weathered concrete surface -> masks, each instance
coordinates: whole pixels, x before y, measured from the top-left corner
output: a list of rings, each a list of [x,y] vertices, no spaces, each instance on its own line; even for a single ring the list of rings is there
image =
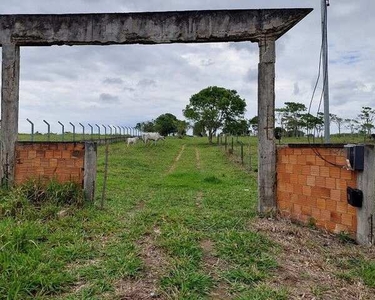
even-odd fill
[[[92,201],[94,201],[95,195],[95,190],[97,170],[97,144],[94,142],[86,142],[85,145],[84,171],[84,189],[85,195],[87,200]]]
[[[363,190],[363,205],[361,208],[357,208],[357,234],[356,239],[359,244],[366,245],[371,245],[375,244],[374,238],[375,210],[375,151],[374,146],[367,145],[365,148],[364,164],[365,168],[363,172],[358,172],[357,179],[357,183],[358,189]]]
[[[260,56],[260,62],[258,66],[258,141],[259,139],[258,148],[258,213],[268,213],[276,210],[276,146],[274,134],[274,127],[275,119],[274,115],[275,107],[275,62],[276,58],[275,51],[275,41],[272,39],[266,39],[259,42]]]
[[[12,185],[14,180],[15,168],[15,148],[18,137],[19,100],[19,89],[20,67],[20,50],[19,46],[8,44],[2,44],[2,75],[1,98],[1,129],[0,140],[1,146],[0,157],[1,161],[0,170],[1,185]]]
[[[277,39],[285,33],[312,11],[312,9],[264,9],[260,10],[225,10],[166,12],[127,13],[95,14],[36,15],[0,15],[0,44],[13,43],[21,46],[56,45],[73,45],[142,44],[187,43],[212,42],[247,41],[257,42],[265,36]]]

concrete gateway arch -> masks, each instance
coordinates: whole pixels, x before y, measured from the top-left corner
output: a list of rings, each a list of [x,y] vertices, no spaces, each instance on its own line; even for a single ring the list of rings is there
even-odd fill
[[[2,118],[0,175],[2,183],[13,184],[16,160],[15,153],[18,131],[19,104],[20,54],[20,46],[81,45],[145,44],[236,42],[243,41],[258,42],[260,51],[260,59],[258,69],[258,105],[259,127],[259,166],[258,170],[259,212],[263,213],[272,210],[276,207],[276,148],[274,136],[275,82],[275,41],[310,13],[313,9],[263,9],[259,10],[216,10],[163,12],[121,13],[38,15],[0,15],[0,41],[2,52],[1,120]]]

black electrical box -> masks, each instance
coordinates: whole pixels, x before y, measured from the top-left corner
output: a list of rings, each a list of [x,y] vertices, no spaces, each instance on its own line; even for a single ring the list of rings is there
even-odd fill
[[[363,199],[363,193],[362,191],[358,189],[354,189],[350,187],[347,187],[347,201],[351,206],[356,207],[362,207]]]
[[[364,167],[364,146],[362,145],[346,145],[345,147],[347,150],[347,159],[349,162],[352,170],[363,171]]]

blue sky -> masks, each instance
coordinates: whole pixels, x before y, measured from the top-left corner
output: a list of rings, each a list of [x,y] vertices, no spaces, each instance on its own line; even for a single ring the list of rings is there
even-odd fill
[[[73,122],[133,125],[137,122],[152,119],[165,112],[170,112],[181,118],[183,109],[188,102],[191,95],[208,86],[215,85],[237,90],[247,102],[247,118],[254,116],[257,110],[257,78],[258,48],[256,44],[246,43],[221,43],[211,44],[141,46],[135,45],[102,47],[96,46],[21,48],[20,131],[29,132],[27,117],[36,123],[36,130],[45,131],[46,127],[42,120],[51,122],[53,131],[59,131],[58,119],[64,123]],[[320,1],[274,0],[235,1],[231,0],[190,1],[180,0],[171,1],[163,0],[67,0],[63,1],[41,0],[9,0],[0,2],[0,14],[27,13],[129,12],[136,11],[242,8],[313,7],[314,11],[305,19],[277,42],[276,85],[276,102],[279,107],[286,101],[309,103],[317,73],[321,38]],[[362,106],[375,106],[375,43],[373,31],[375,21],[372,14],[375,10],[375,0],[331,0],[329,11],[329,43],[331,111],[345,118],[355,118]],[[314,100],[313,109],[317,109],[319,98]],[[336,131],[334,124],[331,131]]]

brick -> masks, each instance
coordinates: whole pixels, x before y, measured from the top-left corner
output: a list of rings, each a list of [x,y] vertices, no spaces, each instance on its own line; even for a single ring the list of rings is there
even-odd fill
[[[46,158],[50,159],[54,157],[54,153],[53,150],[49,150],[45,151],[45,158]]]
[[[305,165],[306,163],[306,156],[304,155],[298,155],[297,158],[297,163],[301,165]]]
[[[320,166],[325,166],[325,162],[322,158],[318,157],[317,156],[315,165]]]
[[[347,170],[344,169],[341,169],[341,177],[339,178],[351,180],[353,175],[352,173],[354,172]]]
[[[297,156],[295,155],[290,155],[289,158],[289,163],[293,165],[297,164]]]
[[[342,232],[349,232],[349,230],[347,226],[342,224],[336,224],[334,231],[334,233],[338,234]]]
[[[335,179],[336,181],[336,189],[342,190],[346,190],[347,186],[347,184],[346,180],[342,179]]]
[[[289,162],[289,156],[287,155],[281,155],[280,158],[281,163],[286,164],[290,163]]]
[[[309,165],[315,165],[316,160],[316,156],[314,155],[306,155],[306,164]]]
[[[293,204],[293,213],[297,215],[300,215],[302,213],[302,209],[301,205],[295,204]]]
[[[332,200],[339,201],[341,200],[341,192],[340,190],[332,189],[330,191],[330,197]]]
[[[54,150],[53,153],[53,157],[56,158],[62,158],[62,151],[58,150]]]
[[[347,208],[347,212],[355,216],[356,216],[357,212],[357,208],[350,205],[348,205]]]
[[[311,196],[311,187],[309,186],[303,186],[303,195],[307,196]]]
[[[284,173],[278,173],[277,175],[277,179],[281,182],[285,183],[289,183],[290,181],[290,174]]]
[[[294,154],[297,155],[297,156],[302,154],[302,150],[300,149],[294,149]]]
[[[317,205],[317,199],[314,197],[307,197],[305,203],[306,203],[305,205],[312,207],[316,207]]]
[[[321,187],[325,188],[326,186],[326,178],[324,177],[319,176],[317,177],[316,178],[316,185],[317,187]]]
[[[317,200],[316,207],[320,209],[325,210],[326,208],[326,200],[324,199],[318,198]]]
[[[330,177],[335,178],[341,178],[340,168],[332,166],[329,169],[329,173]]]
[[[298,184],[305,185],[307,184],[307,175],[301,175],[303,174],[299,175],[298,176]]]
[[[290,183],[294,184],[297,183],[298,183],[298,174],[293,173],[291,174],[290,175]]]
[[[31,159],[36,158],[36,151],[35,150],[31,150],[29,151],[28,152],[28,158]]]
[[[326,155],[324,156],[325,160],[325,164],[327,167],[331,167],[333,163],[334,165],[336,162],[336,156],[330,155]]]
[[[320,166],[319,169],[319,175],[323,177],[328,177],[330,176],[329,171],[329,167],[324,166]]]
[[[285,148],[285,154],[288,155],[293,155],[294,153],[294,149],[292,148]]]
[[[302,214],[305,215],[311,215],[311,207],[307,206],[302,206],[301,211],[302,209]]]
[[[329,198],[330,196],[330,189],[321,187],[314,187],[313,192],[315,196],[325,198]]]
[[[346,156],[343,156],[340,155],[336,156],[335,160],[336,164],[341,165],[346,165]]]
[[[62,151],[62,158],[69,159],[71,158],[71,151]]]
[[[349,226],[347,227],[352,227],[353,221],[352,223],[353,217],[351,214],[348,214],[344,213],[343,212],[341,220],[342,219],[341,223],[344,225]]]
[[[337,202],[337,212],[343,213],[347,213],[348,204],[344,202]]]
[[[341,224],[342,220],[341,215],[342,217],[342,214],[337,212],[331,211],[331,221],[337,224]]]
[[[293,165],[293,174],[299,175],[302,174],[302,165],[295,164],[297,165]]]
[[[331,212],[327,210],[321,210],[321,219],[324,221],[330,221],[331,216]]]
[[[288,164],[286,165],[285,166],[285,172],[290,174],[293,173],[293,165]]]
[[[328,210],[332,212],[336,212],[337,210],[337,202],[333,200],[329,199],[327,199],[326,202],[326,210]]]
[[[336,183],[336,179],[334,178],[327,177],[329,178],[325,178],[325,187],[328,188],[332,189],[333,188],[337,188]]]
[[[308,175],[307,178],[307,182],[305,183],[309,186],[315,186],[315,176]]]
[[[289,201],[293,203],[297,203],[298,205],[298,202],[299,196],[295,194],[292,194],[288,200]]]
[[[312,208],[311,212],[311,216],[316,220],[320,219],[321,217],[321,210],[317,208]]]
[[[305,175],[311,175],[311,166],[302,166],[302,174]]]
[[[319,176],[319,171],[320,167],[318,166],[311,166],[311,175],[318,176]]]
[[[293,184],[293,193],[297,195],[303,195],[303,186],[299,184]]]

